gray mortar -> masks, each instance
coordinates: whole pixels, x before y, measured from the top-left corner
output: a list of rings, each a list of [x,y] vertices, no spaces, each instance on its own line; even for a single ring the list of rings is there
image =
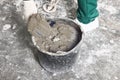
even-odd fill
[[[56,53],[58,51],[65,51],[65,52],[69,51],[77,45],[80,39],[79,38],[81,34],[80,30],[77,30],[79,27],[76,29],[77,28],[73,27],[77,25],[72,26],[71,24],[70,26],[70,22],[66,22],[64,19],[63,21],[58,19],[57,21],[54,21],[55,24],[51,26],[49,25],[51,22],[52,21],[53,23],[53,20],[52,20],[48,22],[40,15],[38,14],[34,14],[36,15],[32,15],[29,20],[28,23],[28,30],[30,33],[33,38],[34,36],[34,41],[36,45],[34,46],[37,46],[40,51],[52,52]]]

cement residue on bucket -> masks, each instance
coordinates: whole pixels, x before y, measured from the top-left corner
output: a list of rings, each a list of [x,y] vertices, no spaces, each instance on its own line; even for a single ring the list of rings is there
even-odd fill
[[[48,22],[41,16],[37,14],[33,15],[32,15],[29,20],[28,23],[28,30],[31,34],[33,37],[34,35],[34,39],[36,43],[36,47],[37,45],[40,49],[38,50],[42,50],[50,52],[54,52],[54,53],[58,51],[68,51],[72,49],[78,42],[77,43],[78,37],[78,33],[76,29],[63,21],[55,21],[54,25],[52,25],[52,27],[49,25],[50,21]]]

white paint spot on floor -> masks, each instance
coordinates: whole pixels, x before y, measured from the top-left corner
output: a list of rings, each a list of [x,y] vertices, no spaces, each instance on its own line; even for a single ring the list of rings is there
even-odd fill
[[[73,52],[78,53],[78,51],[76,50]]]
[[[114,78],[117,80],[118,80],[118,77],[115,76]]]
[[[112,40],[110,40],[110,43],[114,44],[114,41]]]
[[[53,76],[56,76],[58,74],[54,73]]]
[[[22,77],[18,76],[17,79],[18,80]]]
[[[13,63],[9,63],[10,67],[12,64]]]
[[[107,30],[109,29],[105,27],[101,27],[101,29],[106,30]]]
[[[87,60],[86,60],[88,64],[92,64],[93,62],[93,57],[91,56],[89,56]]]
[[[112,33],[116,33],[116,30],[112,29],[114,30],[111,30]]]
[[[10,57],[7,55],[5,57],[8,61]]]
[[[2,21],[5,21],[6,17],[4,17],[3,16]]]
[[[5,31],[11,28],[11,25],[10,24],[6,24],[3,26],[3,30],[1,31]]]
[[[80,78],[78,74],[75,74],[76,78]]]
[[[71,71],[74,72],[76,71],[72,68]]]

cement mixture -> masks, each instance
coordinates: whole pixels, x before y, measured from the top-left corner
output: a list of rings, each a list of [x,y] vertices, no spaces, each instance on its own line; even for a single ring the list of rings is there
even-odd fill
[[[47,22],[47,20],[45,20],[42,16],[38,14],[35,14],[31,16],[28,22],[28,31],[32,34],[30,35],[34,36],[34,39],[36,43],[36,45],[39,49],[39,50],[51,52],[55,52],[56,53],[58,51],[68,51],[72,49],[78,42],[75,40],[78,40],[78,34],[77,30],[73,27],[62,21],[57,21],[52,24],[52,26],[48,25],[51,24],[51,21]]]

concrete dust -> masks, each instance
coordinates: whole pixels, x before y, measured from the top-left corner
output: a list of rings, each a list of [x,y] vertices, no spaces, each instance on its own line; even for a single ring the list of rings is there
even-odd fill
[[[52,25],[54,26],[51,26],[49,25],[50,21],[48,22],[40,15],[38,14],[34,14],[36,15],[32,15],[29,20],[28,23],[28,30],[34,38],[37,46],[38,46],[40,50],[42,50],[50,52],[64,51],[68,51],[72,49],[77,43],[77,37],[78,33],[76,29],[73,27],[64,22],[58,21],[57,21]]]
[[[31,42],[30,35],[28,35],[28,32],[25,27],[21,18],[22,14],[23,11],[21,10],[22,6],[20,1],[24,1],[22,0],[0,0],[0,80],[120,80],[120,4],[120,0],[98,0],[98,7],[100,12],[99,21],[100,19],[100,24],[99,28],[93,31],[86,33],[84,37],[83,35],[82,42],[77,50],[79,50],[79,58],[78,60],[71,70],[72,71],[61,73],[57,73],[57,72],[53,74],[43,69],[35,59],[34,55],[32,54],[38,53],[38,52]],[[39,11],[38,13],[41,13],[45,15],[45,17],[50,18],[63,18],[74,17],[67,14],[70,14],[69,9],[73,8],[73,2],[70,2],[73,0],[60,0],[60,3],[56,6],[58,6],[58,8],[55,13],[45,13],[42,8],[42,6],[47,0],[35,0],[38,5]],[[14,9],[14,13],[20,13],[17,15],[10,12]],[[11,29],[9,26],[5,27],[6,24],[11,25]],[[69,5],[69,7],[67,3],[71,3]],[[68,8],[66,11],[66,7]],[[112,10],[111,8],[112,5]],[[59,39],[54,39],[57,40]]]

